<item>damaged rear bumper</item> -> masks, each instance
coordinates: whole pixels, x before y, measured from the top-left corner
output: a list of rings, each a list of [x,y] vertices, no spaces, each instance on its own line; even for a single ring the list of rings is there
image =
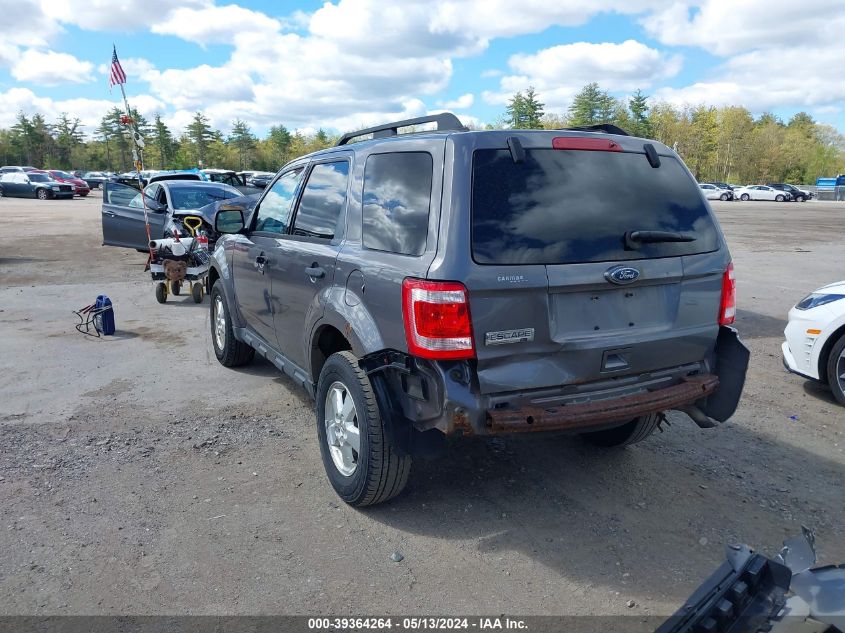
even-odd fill
[[[480,435],[549,431],[593,431],[627,422],[639,416],[677,409],[688,414],[700,427],[711,427],[728,419],[735,412],[743,387],[750,353],[732,328],[721,327],[712,358],[698,362],[637,375],[609,377],[599,381],[517,392],[490,394],[481,393],[472,361],[433,362],[416,359],[398,351],[386,350],[361,358],[358,364],[370,375],[380,399],[380,406],[393,425],[424,432],[436,429],[445,434],[457,432]]]
[[[689,405],[715,392],[719,385],[718,377],[711,374],[687,376],[680,383],[661,389],[611,399],[546,408],[530,407],[518,409],[494,409],[487,412],[488,432],[495,434],[518,432],[529,432],[585,429],[620,420],[628,420],[641,415],[678,408]]]

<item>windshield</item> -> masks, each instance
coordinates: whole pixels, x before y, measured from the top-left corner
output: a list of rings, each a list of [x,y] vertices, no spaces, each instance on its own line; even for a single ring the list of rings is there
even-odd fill
[[[479,150],[474,153],[472,195],[472,249],[474,261],[481,264],[555,264],[626,260],[685,255],[712,251],[718,249],[718,234],[697,186],[677,159],[662,155],[660,168],[652,168],[644,154],[637,153],[543,149],[527,150],[524,163],[515,163],[509,151],[505,150]],[[664,231],[692,237],[694,241],[665,241],[639,244],[636,248],[626,247],[625,234],[630,231]]]
[[[55,177],[61,178],[64,179],[73,179],[76,177],[64,171],[54,171],[50,173]]]
[[[28,175],[30,180],[34,182],[48,182],[52,179],[45,174],[35,174],[30,172]]]
[[[170,195],[174,210],[194,210],[219,200],[227,199],[242,196],[241,192],[233,188],[226,186],[181,186],[170,188]]]

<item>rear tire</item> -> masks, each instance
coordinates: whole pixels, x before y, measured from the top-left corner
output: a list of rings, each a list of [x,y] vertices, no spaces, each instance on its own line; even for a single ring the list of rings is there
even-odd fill
[[[377,400],[368,376],[359,366],[356,357],[347,350],[331,355],[320,372],[316,395],[316,415],[318,438],[324,467],[332,487],[347,504],[359,507],[382,503],[398,495],[406,486],[412,462],[410,456],[400,456],[395,452],[386,435]]]
[[[743,201],[749,201],[750,199],[750,198],[749,194],[742,194],[739,198]]]
[[[155,295],[158,302],[162,304],[166,302],[168,294],[167,286],[164,282],[160,282],[156,284]]]
[[[656,413],[638,417],[623,425],[610,429],[581,434],[585,440],[595,445],[603,447],[622,447],[643,441],[656,429],[660,421],[660,415]]]
[[[191,285],[191,295],[194,302],[198,304],[202,303],[204,295],[203,284],[200,282],[196,282]]]
[[[841,405],[845,406],[845,335],[843,335],[835,343],[829,354],[826,369],[828,384],[835,398]]]
[[[230,313],[221,281],[219,279],[213,286],[211,294],[211,337],[215,354],[219,362],[226,367],[235,367],[245,365],[253,360],[255,352],[254,348],[235,338],[232,327]]]

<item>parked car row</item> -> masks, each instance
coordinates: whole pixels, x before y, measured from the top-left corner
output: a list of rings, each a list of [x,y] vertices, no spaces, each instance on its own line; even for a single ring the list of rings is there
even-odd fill
[[[812,198],[814,193],[800,189],[793,185],[784,183],[769,183],[765,185],[748,185],[742,186],[719,182],[710,182],[708,183],[699,183],[700,189],[708,200],[740,200],[745,201],[758,200],[784,202],[789,201],[799,201],[803,202]]]

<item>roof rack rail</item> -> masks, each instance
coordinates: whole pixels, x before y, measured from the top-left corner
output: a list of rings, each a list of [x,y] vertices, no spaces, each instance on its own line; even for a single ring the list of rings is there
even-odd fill
[[[579,131],[602,132],[612,134],[630,136],[628,132],[621,128],[615,125],[606,123],[592,125],[569,127],[563,129],[574,131]]]
[[[398,135],[399,128],[428,123],[437,123],[437,131],[466,131],[466,129],[455,115],[449,112],[445,112],[437,114],[399,121],[363,129],[342,135],[336,146],[346,145],[352,139],[369,134],[373,134],[373,138],[380,138]]]

